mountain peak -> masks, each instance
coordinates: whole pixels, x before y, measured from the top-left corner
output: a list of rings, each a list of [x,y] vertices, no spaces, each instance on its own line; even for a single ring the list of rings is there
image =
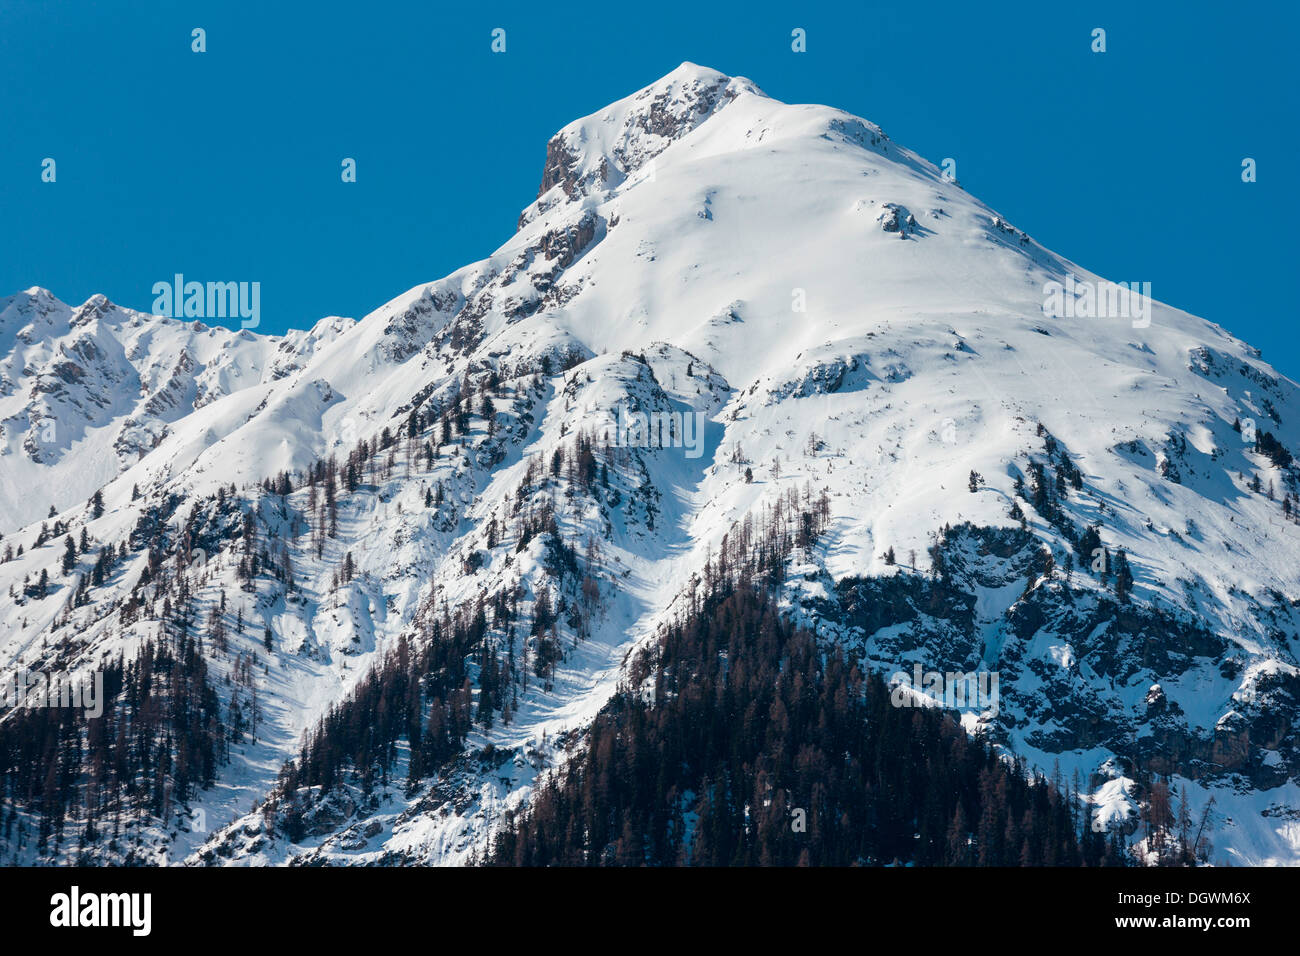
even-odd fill
[[[738,80],[751,88],[753,92],[762,94],[755,84],[743,77],[733,77],[712,68],[689,61],[684,61],[664,76],[633,94],[633,99],[649,91],[658,90],[680,85],[730,83],[733,79]]]
[[[766,96],[746,77],[731,77],[713,69],[685,61],[669,73],[640,90],[564,127],[548,142],[546,162],[536,203],[521,215],[520,225],[530,220],[538,208],[550,205],[543,199],[557,187],[565,198],[571,199],[614,188],[677,140],[686,136],[741,95]]]

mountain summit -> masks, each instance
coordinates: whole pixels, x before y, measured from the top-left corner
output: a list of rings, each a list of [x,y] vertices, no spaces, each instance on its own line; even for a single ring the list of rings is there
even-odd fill
[[[731,77],[691,63],[684,63],[661,80],[589,116],[569,124],[548,142],[546,163],[537,201],[546,204],[620,186],[672,143],[690,133],[737,98],[746,95],[765,97],[748,79]],[[558,187],[560,194],[547,197]]]

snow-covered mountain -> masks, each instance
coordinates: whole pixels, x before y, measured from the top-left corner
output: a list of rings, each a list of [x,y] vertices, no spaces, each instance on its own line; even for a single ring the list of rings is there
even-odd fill
[[[354,324],[335,319],[280,340],[215,330],[120,310],[98,297],[73,310],[37,289],[0,302],[3,535],[0,596],[0,660],[5,668],[83,674],[182,632],[203,635],[207,672],[226,713],[244,719],[211,785],[124,821],[122,837],[56,847],[8,838],[3,859],[184,860],[191,863],[463,862],[482,847],[505,809],[520,807],[625,677],[628,658],[684,607],[707,564],[779,514],[824,501],[825,531],[791,538],[780,601],[791,616],[879,671],[998,671],[1000,704],[965,720],[1033,764],[1078,776],[1102,823],[1142,841],[1137,818],[1152,773],[1172,778],[1197,814],[1210,802],[1217,859],[1300,864],[1300,756],[1291,727],[1300,715],[1300,527],[1296,527],[1298,387],[1220,327],[1157,302],[1131,302],[1095,275],[1047,250],[870,122],[828,107],[777,103],[748,81],[687,63],[652,85],[562,129],[547,146],[540,192],[495,254],[400,296]],[[380,782],[286,793],[279,772],[334,705],[379,686],[372,668],[422,647],[441,646],[462,629],[476,640],[463,668],[478,715],[460,755],[413,773],[406,743]],[[619,439],[618,426],[644,414],[673,424],[666,448]],[[41,444],[40,423],[53,419],[55,441]]]

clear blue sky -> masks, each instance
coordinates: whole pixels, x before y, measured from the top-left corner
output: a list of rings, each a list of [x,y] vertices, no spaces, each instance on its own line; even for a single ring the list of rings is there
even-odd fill
[[[961,184],[1050,248],[1113,280],[1153,282],[1153,296],[1216,321],[1255,344],[1281,371],[1300,379],[1300,357],[1294,347],[1297,198],[1292,166],[1300,152],[1294,46],[1300,22],[1296,4],[959,2],[822,4],[788,3],[494,3],[449,10],[434,2],[302,3],[160,0],[5,0],[0,18],[0,295],[38,284],[77,304],[96,291],[135,309],[152,306],[152,284],[181,272],[191,279],[262,282],[262,332],[308,326],[325,314],[361,316],[394,295],[488,254],[512,233],[519,210],[535,197],[548,137],[566,122],[636,90],[687,60],[749,77],[778,100],[828,103],[879,122],[893,139],[936,161],[954,156]],[[342,157],[357,158],[358,183],[340,182]],[[1257,159],[1259,182],[1241,183],[1241,160]],[[489,51],[492,28],[507,29],[507,53]],[[1092,28],[1107,29],[1107,53],[1090,52]],[[792,28],[807,30],[807,53],[790,52]],[[207,30],[207,53],[190,52],[193,27]],[[44,157],[57,161],[57,183],[39,181]]]

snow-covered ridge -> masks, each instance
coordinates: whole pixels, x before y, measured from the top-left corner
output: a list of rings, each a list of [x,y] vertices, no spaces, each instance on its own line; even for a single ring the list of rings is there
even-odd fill
[[[0,488],[0,533],[45,516],[52,505],[58,509],[83,500],[153,449],[179,420],[226,395],[300,371],[317,349],[345,333],[355,323],[335,316],[322,320],[312,329],[275,337],[142,313],[117,306],[99,294],[77,307],[68,306],[44,288],[35,287],[0,300]]]

